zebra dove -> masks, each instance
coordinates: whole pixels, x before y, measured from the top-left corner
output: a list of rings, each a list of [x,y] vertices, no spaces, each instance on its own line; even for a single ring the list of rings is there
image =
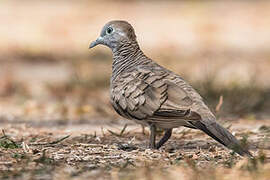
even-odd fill
[[[89,45],[89,49],[101,44],[110,48],[113,54],[112,73],[110,84],[110,97],[112,106],[118,114],[128,119],[136,121],[136,122],[150,127],[150,148],[158,149],[171,137],[172,129],[180,126],[184,126],[189,128],[198,129],[202,131],[223,145],[233,150],[241,155],[245,155],[252,156],[248,149],[240,145],[240,142],[227,130],[217,123],[216,118],[203,101],[202,97],[187,83],[178,75],[171,71],[161,66],[146,56],[140,48],[137,41],[134,29],[127,21],[109,21],[103,28],[99,37]],[[165,130],[164,136],[156,144],[156,127]]]

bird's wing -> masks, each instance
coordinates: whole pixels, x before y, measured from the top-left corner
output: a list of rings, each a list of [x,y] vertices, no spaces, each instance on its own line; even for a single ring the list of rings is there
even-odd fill
[[[123,116],[132,119],[146,119],[146,117],[151,116],[159,109],[162,103],[166,98],[166,91],[167,87],[165,83],[161,82],[158,83],[157,79],[161,79],[164,77],[161,75],[155,75],[149,70],[136,69],[130,72],[120,74],[118,79],[113,84],[111,88],[111,99],[113,106],[118,113]]]
[[[193,99],[189,95],[179,84],[175,82],[175,78],[171,76],[171,72],[166,71],[158,66],[150,68],[138,67],[130,72],[126,73],[120,75],[119,80],[115,83],[111,89],[111,98],[113,106],[118,113],[123,116],[132,119],[145,119],[150,122],[164,122],[168,123],[178,121],[180,120],[178,119],[197,120],[201,119],[199,114],[192,111],[192,106],[194,103]]]

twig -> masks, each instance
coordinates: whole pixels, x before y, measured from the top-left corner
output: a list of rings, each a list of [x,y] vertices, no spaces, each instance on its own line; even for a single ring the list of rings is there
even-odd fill
[[[30,150],[28,145],[24,142],[22,142],[22,147],[25,153],[28,153]]]
[[[106,145],[100,144],[92,144],[78,143],[80,144],[75,144],[75,146],[79,146],[90,147],[95,147],[93,148],[98,147],[102,147],[102,148],[106,147]]]
[[[219,112],[221,107],[223,103],[223,95],[221,95],[219,99],[219,101],[215,109],[217,113],[218,112]]]
[[[120,136],[120,135],[108,129],[108,132],[112,134],[112,135],[119,136]]]
[[[126,123],[123,128],[119,134],[114,132],[113,131],[108,129],[108,133],[109,132],[113,135],[120,137],[122,137],[124,133],[125,129],[126,131],[127,125]]]
[[[101,131],[104,138],[105,136],[105,135],[103,127],[101,127]]]
[[[58,143],[70,137],[70,135],[68,135],[64,137],[51,142],[45,143],[32,143],[28,145],[30,145],[34,146],[41,145],[53,145]]]
[[[70,137],[70,135],[68,135],[64,137],[49,143],[50,145],[59,143],[60,142]]]
[[[232,124],[229,124],[226,128],[226,129],[230,129],[232,126]]]
[[[2,131],[3,136],[0,137],[0,139],[6,138],[7,137],[3,128]]]
[[[127,125],[126,123],[120,133],[120,136],[122,136],[127,127]]]

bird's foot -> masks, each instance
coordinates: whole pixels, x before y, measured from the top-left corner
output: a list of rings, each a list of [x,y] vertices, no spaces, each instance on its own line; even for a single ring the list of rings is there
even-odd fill
[[[155,144],[153,142],[152,144],[150,140],[149,147],[149,149],[157,149]]]

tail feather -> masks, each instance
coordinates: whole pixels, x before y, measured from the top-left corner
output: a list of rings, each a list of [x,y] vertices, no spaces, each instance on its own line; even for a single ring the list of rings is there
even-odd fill
[[[233,150],[237,153],[241,155],[241,156],[248,155],[249,157],[253,157],[251,153],[245,147],[241,146],[240,142],[226,129],[222,127],[222,126],[215,122],[208,124],[207,125],[200,121],[196,121],[190,122],[192,125],[201,130],[214,139],[225,146]]]

